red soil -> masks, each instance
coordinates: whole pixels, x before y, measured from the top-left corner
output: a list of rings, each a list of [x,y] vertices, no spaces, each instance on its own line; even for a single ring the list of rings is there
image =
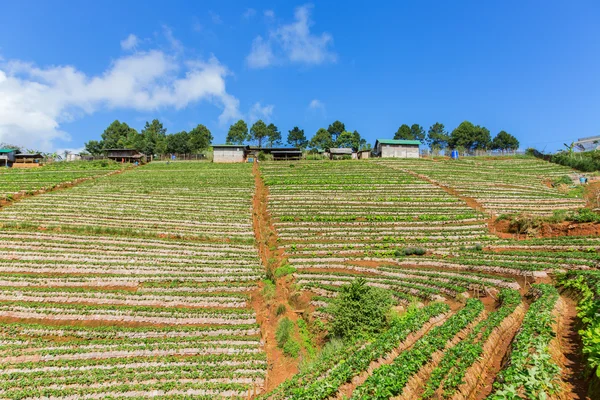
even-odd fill
[[[277,279],[275,294],[272,299],[266,299],[263,295],[264,283],[260,283],[258,288],[251,294],[252,306],[256,313],[257,321],[261,328],[261,335],[264,341],[264,347],[267,357],[268,367],[264,390],[266,392],[270,391],[290,377],[297,373],[299,360],[287,357],[283,354],[282,350],[278,348],[275,336],[278,322],[281,318],[286,317],[296,322],[303,310],[308,308],[309,294],[304,294],[297,297],[293,304],[298,310],[292,310],[290,300],[296,292],[293,288],[293,282],[291,276],[285,276]],[[278,248],[277,235],[267,208],[268,196],[268,189],[261,178],[258,164],[255,163],[253,171],[255,178],[255,193],[253,201],[253,222],[256,241],[262,262],[266,269],[273,271],[285,263],[284,251]],[[286,305],[286,312],[280,316],[276,316],[277,305]]]

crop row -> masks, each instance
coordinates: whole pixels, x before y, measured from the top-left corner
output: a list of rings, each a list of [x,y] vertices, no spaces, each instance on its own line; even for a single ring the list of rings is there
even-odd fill
[[[466,302],[465,307],[449,318],[443,325],[433,328],[422,338],[415,343],[410,349],[403,352],[390,364],[385,364],[375,369],[363,384],[359,385],[352,394],[352,399],[386,399],[401,394],[405,386],[411,377],[418,373],[421,368],[430,361],[434,352],[442,350],[452,338],[465,328],[483,312],[483,305],[480,300],[471,299]]]
[[[86,182],[67,191],[54,192],[34,197],[4,210],[2,219],[15,226],[34,225],[49,228],[66,228],[77,231],[96,231],[166,235],[178,235],[205,238],[228,238],[252,239],[251,198],[254,190],[250,166],[244,164],[220,165],[197,163],[178,163],[174,164],[155,163],[117,175]]]
[[[556,336],[555,327],[556,316],[553,311],[559,298],[558,292],[553,286],[545,284],[538,284],[532,286],[532,294],[535,298],[526,314],[522,325],[511,346],[510,355],[507,367],[500,372],[494,385],[495,392],[488,399],[502,399],[519,394],[529,398],[548,398],[560,391],[560,367],[553,361],[549,348],[551,340]]]

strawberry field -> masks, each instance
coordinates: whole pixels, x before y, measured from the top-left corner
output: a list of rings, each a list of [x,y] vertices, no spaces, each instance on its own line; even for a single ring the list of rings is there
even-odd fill
[[[577,399],[594,398],[599,364],[598,341],[600,238],[591,236],[501,237],[490,228],[490,220],[499,214],[521,212],[543,215],[583,207],[586,203],[546,183],[574,171],[537,160],[516,157],[488,160],[476,158],[458,161],[398,160],[297,161],[223,165],[203,162],[154,163],[109,175],[112,167],[74,171],[39,168],[39,176],[2,172],[0,183],[10,194],[21,189],[32,193],[0,208],[0,398],[15,399],[143,398],[398,399]],[[351,331],[353,321],[371,322],[368,331]],[[387,308],[381,320],[374,317],[383,303]],[[62,182],[74,182],[57,190],[45,191]],[[368,294],[378,301],[373,308],[366,299]],[[352,310],[344,321],[344,306]]]

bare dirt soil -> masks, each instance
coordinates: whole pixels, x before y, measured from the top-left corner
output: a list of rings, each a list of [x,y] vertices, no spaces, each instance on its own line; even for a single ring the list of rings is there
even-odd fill
[[[547,223],[543,223],[535,235],[519,234],[511,232],[509,228],[510,222],[506,220],[493,220],[490,225],[490,231],[501,238],[506,239],[513,239],[522,240],[534,238],[543,238],[565,236],[595,236],[600,235],[600,223],[577,223],[569,221],[553,224]]]
[[[576,305],[575,301],[566,296],[562,296],[565,306],[559,322],[557,336],[562,356],[561,364],[564,366],[563,379],[570,387],[569,399],[578,400],[591,400],[586,393],[590,383],[585,378],[584,372],[585,368],[582,351],[582,344],[580,335],[578,333],[579,325],[579,321],[577,317]]]
[[[308,305],[309,298],[306,294],[293,302],[294,308],[290,305],[290,298],[294,292],[292,277],[285,276],[276,280],[275,295],[271,298],[265,298],[263,291],[265,285],[262,281],[252,295],[252,308],[256,311],[257,321],[261,328],[261,333],[264,343],[264,347],[267,357],[268,367],[264,391],[269,392],[284,381],[298,372],[298,359],[287,357],[283,354],[282,350],[278,348],[275,336],[278,322],[283,316],[295,321]],[[284,251],[278,248],[277,234],[268,211],[268,189],[261,178],[258,164],[255,162],[253,172],[255,179],[255,193],[253,201],[253,221],[255,237],[262,263],[266,270],[273,271],[285,263]],[[276,315],[276,310],[279,305],[284,305],[286,309],[285,313],[279,316]]]

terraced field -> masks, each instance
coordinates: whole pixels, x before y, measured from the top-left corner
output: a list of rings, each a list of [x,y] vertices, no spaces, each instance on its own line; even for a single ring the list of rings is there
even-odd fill
[[[572,341],[577,311],[582,319],[584,349],[593,361],[600,356],[596,351],[600,241],[598,237],[565,237],[519,240],[499,238],[488,229],[490,215],[518,210],[543,214],[580,207],[582,201],[567,197],[544,183],[572,171],[536,160],[511,158],[496,160],[473,159],[457,162],[410,160],[299,161],[224,165],[198,162],[154,163],[115,174],[89,173],[91,179],[68,188],[27,197],[0,209],[0,399],[158,398],[385,399],[495,399],[530,398],[584,399],[588,382],[575,373],[574,356],[579,347]],[[342,344],[334,351],[320,354],[334,301],[357,278],[392,295],[394,315],[385,331]],[[297,357],[283,355],[276,328],[283,319],[290,319],[298,344]],[[579,310],[556,286],[580,294]]]
[[[487,229],[490,214],[520,211],[547,214],[557,209],[576,209],[586,204],[581,200],[567,197],[544,183],[573,171],[534,160],[513,158],[504,160],[451,162],[420,160],[389,160],[271,163],[261,165],[261,173],[269,190],[269,209],[285,261],[293,272],[294,283],[310,294],[310,304],[316,317],[328,319],[330,306],[342,287],[361,277],[367,285],[389,290],[400,305],[413,304],[415,299],[433,305],[438,301],[454,304],[474,296],[496,300],[484,308],[476,298],[433,319],[430,326],[421,325],[389,342],[388,332],[370,343],[378,351],[349,348],[308,368],[264,397],[273,399],[380,398],[445,398],[462,399],[481,398],[481,391],[491,398],[566,398],[579,390],[564,362],[557,344],[550,340],[548,334],[563,337],[565,328],[558,318],[556,290],[550,285],[529,290],[530,283],[564,271],[593,271],[600,266],[600,243],[598,237],[565,237],[523,240],[501,239]],[[507,354],[512,354],[514,359],[503,365],[497,363]],[[524,354],[534,350],[544,352],[531,359]],[[524,330],[511,346],[511,341],[520,326]],[[527,292],[531,295],[521,302],[521,295]],[[492,385],[496,378],[504,382]]]
[[[244,165],[218,165],[195,163],[162,164],[154,163],[117,176],[106,177],[81,184],[68,191],[58,191],[35,197],[16,204],[3,212],[3,220],[18,226],[36,225],[46,228],[59,228],[87,232],[133,234],[139,233],[214,239],[233,238],[253,242],[251,204],[254,183],[251,173],[251,167]]]
[[[33,192],[44,190],[50,190],[60,185],[69,185],[87,179],[101,176],[124,168],[123,165],[110,161],[104,161],[86,162],[66,162],[56,163],[40,168],[23,169],[11,168],[4,168],[0,169],[0,200],[10,200],[22,194],[33,194]]]
[[[0,373],[0,398],[76,398],[187,397],[213,398],[222,396],[245,398],[262,387],[266,375],[267,361],[255,312],[250,303],[251,294],[264,274],[253,240],[251,205],[253,191],[251,167],[244,165],[216,168],[209,164],[191,163],[163,164],[158,163],[117,175],[97,179],[69,189],[28,198],[2,210],[6,229],[0,235]]]
[[[475,199],[486,211],[496,215],[523,212],[542,215],[551,215],[554,210],[570,210],[585,207],[585,203],[582,199],[571,198],[544,184],[562,176],[574,174],[570,168],[529,158],[510,158],[490,161],[471,159],[434,161],[422,159],[413,161],[387,159],[378,162],[382,164],[405,173],[409,171],[419,175],[440,185],[454,190],[460,195]]]

